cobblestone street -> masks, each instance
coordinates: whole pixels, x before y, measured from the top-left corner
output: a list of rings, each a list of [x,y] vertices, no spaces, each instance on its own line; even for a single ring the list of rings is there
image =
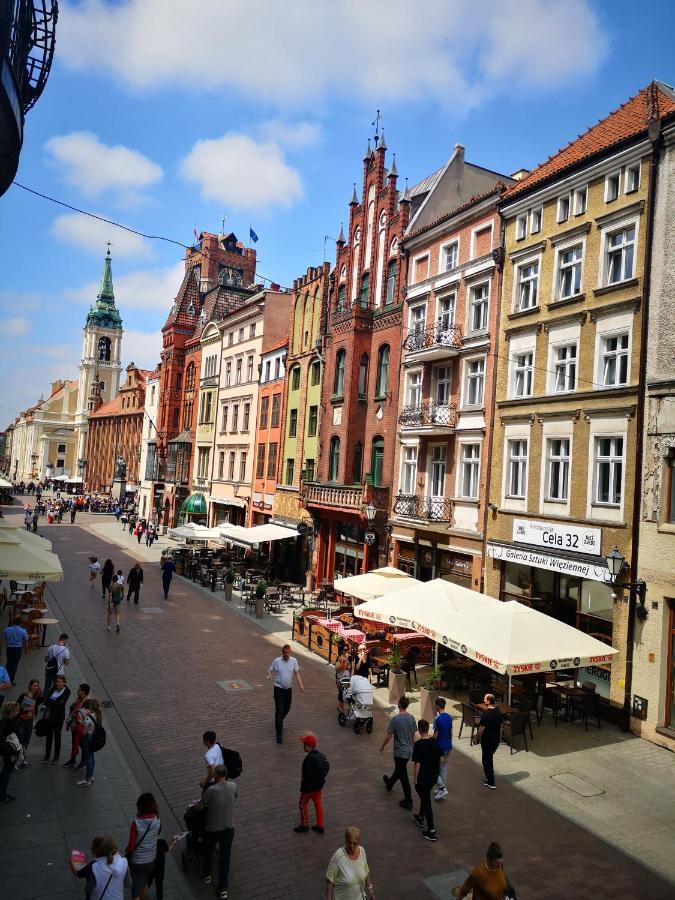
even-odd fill
[[[105,721],[115,738],[101,754],[102,769],[120,751],[135,783],[162,796],[164,833],[177,832],[184,807],[199,795],[198,780],[203,777],[201,733],[212,727],[223,744],[240,750],[244,765],[236,814],[230,890],[232,898],[307,898],[323,896],[326,862],[341,843],[345,825],[361,826],[378,898],[449,897],[449,891],[481,857],[491,839],[503,843],[506,871],[522,899],[672,898],[673,884],[519,789],[517,778],[499,780],[497,792],[483,790],[478,759],[455,751],[449,765],[450,798],[436,807],[439,841],[434,846],[422,840],[409,815],[399,808],[397,791],[387,796],[380,776],[391,769],[391,744],[381,756],[378,751],[387,716],[378,709],[373,736],[355,734],[336,725],[333,670],[320,661],[299,654],[306,693],[295,692],[282,746],[274,740],[272,691],[264,672],[283,641],[181,577],[174,577],[168,603],[163,599],[157,562],[145,561],[140,608],[123,604],[121,633],[107,632],[100,590],[88,589],[87,556],[94,553],[128,572],[134,557],[90,530],[94,518],[82,515],[75,526],[40,527],[62,560],[65,581],[48,586],[47,607],[70,637],[73,664],[92,685],[94,695],[113,702]],[[302,749],[297,737],[309,730],[315,733],[332,766],[324,796],[326,835],[294,835]],[[78,805],[98,800],[95,818],[82,818],[92,832],[109,827],[122,842],[126,836],[115,793],[97,781],[82,800],[69,796],[71,817],[78,818]],[[16,779],[15,815],[20,816],[34,769]],[[200,884],[194,865],[187,876],[196,897],[212,897],[213,889]],[[11,852],[2,853],[3,877],[15,877]],[[60,793],[40,791],[46,805],[60,803]],[[2,833],[6,838],[14,821],[2,810]],[[29,662],[22,662],[17,681],[22,685]],[[31,755],[36,758],[41,742],[34,738]],[[173,897],[185,889],[172,880]],[[234,679],[243,679],[241,687],[231,689]],[[124,789],[127,804],[132,795],[130,786]],[[49,772],[54,784],[62,772]],[[623,815],[631,815],[628,800]]]

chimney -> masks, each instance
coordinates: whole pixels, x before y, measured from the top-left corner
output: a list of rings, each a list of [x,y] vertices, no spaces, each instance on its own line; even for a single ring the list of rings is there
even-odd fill
[[[510,177],[516,181],[520,181],[526,177],[531,171],[525,168],[521,168],[512,173]]]

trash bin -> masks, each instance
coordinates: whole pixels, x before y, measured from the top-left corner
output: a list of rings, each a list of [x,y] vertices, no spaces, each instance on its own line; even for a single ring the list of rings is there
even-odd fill
[[[263,597],[256,596],[255,601],[255,610],[256,618],[261,619],[264,617],[264,610],[265,598]]]

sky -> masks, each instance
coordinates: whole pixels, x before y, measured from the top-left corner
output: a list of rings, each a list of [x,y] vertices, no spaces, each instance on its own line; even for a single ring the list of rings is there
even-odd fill
[[[378,108],[390,158],[395,151],[400,187],[406,176],[412,185],[441,166],[461,142],[468,161],[507,174],[537,165],[655,78],[675,84],[675,4],[670,0],[647,0],[639,9],[625,0],[370,0],[216,0],[61,0],[54,63],[45,92],[27,117],[17,183],[80,209],[170,241],[147,239],[69,210],[13,185],[0,200],[0,427],[49,392],[52,380],[77,377],[85,315],[96,297],[107,241],[111,242],[115,296],[124,323],[123,361],[151,369],[159,360],[161,329],[181,282],[183,250],[198,230],[232,232],[248,243],[249,227],[257,233],[258,276],[288,286],[309,267],[334,258],[334,239],[346,219],[354,181],[359,191],[363,157]]]

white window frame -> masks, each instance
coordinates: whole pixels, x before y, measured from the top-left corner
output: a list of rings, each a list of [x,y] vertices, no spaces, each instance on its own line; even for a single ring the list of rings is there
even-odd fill
[[[627,386],[630,382],[631,370],[631,328],[621,328],[601,333],[599,337],[598,382],[603,389],[608,389]],[[607,383],[605,377],[607,362],[610,358],[614,360],[615,372],[620,372],[621,362],[625,358],[626,374],[626,380]],[[617,340],[625,336],[627,346],[611,350],[607,350],[606,343],[611,340]]]
[[[624,193],[629,194],[637,192],[640,188],[641,176],[641,164],[638,162],[626,166],[624,174]]]
[[[524,348],[513,353],[511,357],[512,369],[511,397],[515,399],[522,398],[531,397],[533,392],[534,366],[534,348]],[[525,389],[529,386],[529,390],[525,390],[518,392],[519,375],[522,375],[522,384]],[[526,360],[529,356],[529,362]]]
[[[515,229],[515,237],[517,241],[523,240],[527,236],[528,213],[526,212],[516,216]]]
[[[443,443],[429,445],[427,463],[427,474],[426,496],[435,499],[444,498],[446,493],[445,487],[448,471],[448,461],[447,444]],[[434,491],[434,481],[437,477],[440,471],[442,471],[442,478],[439,485],[436,485],[437,491],[440,489],[440,493]]]
[[[483,408],[485,397],[486,358],[483,354],[483,356],[464,359],[463,399],[462,406],[465,408],[474,409]],[[480,402],[470,402],[470,397],[472,388],[472,384],[480,384]],[[482,363],[482,370],[477,370],[475,374],[470,372],[470,366]]]
[[[422,401],[423,381],[423,369],[416,369],[406,373],[405,398],[404,406],[412,406],[421,408]],[[414,403],[415,395],[419,395]]]
[[[505,497],[509,499],[520,500],[525,500],[527,497],[529,450],[529,439],[525,437],[507,438]],[[519,489],[523,489],[521,493],[512,493],[511,489],[514,484],[514,465],[518,467],[519,473],[517,480]],[[518,450],[522,450],[524,445],[524,453],[520,453],[515,456],[513,452],[515,444],[518,444]]]
[[[572,201],[570,193],[558,197],[557,202],[557,216],[556,220],[558,224],[565,222],[570,218]]]
[[[557,302],[567,300],[575,297],[579,297],[583,292],[583,271],[585,252],[585,239],[580,239],[556,247],[555,258],[555,273],[553,302]],[[579,289],[563,296],[562,291],[563,267],[563,255],[577,249],[581,249],[581,255],[579,259],[565,265],[565,270],[571,270],[578,266],[579,268]]]
[[[604,193],[604,203],[610,203],[615,201],[621,196],[621,171],[620,169],[610,173],[605,176]],[[615,196],[610,196],[611,193],[610,188],[614,184],[616,184],[616,192]]]
[[[475,257],[475,252],[476,236],[481,232],[489,230],[490,232],[490,247],[492,248],[493,237],[494,233],[494,225],[493,221],[488,221],[476,226],[471,230],[470,249],[470,258],[472,261]]]
[[[600,275],[602,280],[600,284],[601,287],[614,287],[631,280],[635,277],[638,251],[638,219],[635,218],[611,224],[602,229],[601,240],[601,256]],[[613,236],[625,231],[634,230],[634,235],[631,241],[624,241],[621,247],[623,251],[627,246],[632,246],[632,262],[630,274],[625,275],[625,257],[622,252],[622,273],[623,277],[615,281],[609,282],[610,260],[610,252],[614,252],[616,248],[610,248],[610,241]]]
[[[401,493],[408,496],[413,496],[416,494],[417,484],[418,446],[415,444],[402,445],[401,460],[401,467],[399,475],[399,481]]]
[[[595,434],[594,438],[593,451],[593,471],[594,475],[593,496],[593,504],[597,506],[620,508],[623,502],[624,492],[626,435]],[[616,485],[616,471],[619,466],[619,494],[618,499],[609,500],[599,499],[601,466],[609,466],[609,487],[611,492],[612,485]],[[600,442],[610,440],[610,451],[608,455],[600,455]],[[621,441],[621,453],[617,455],[617,441]]]
[[[529,212],[530,234],[537,234],[542,230],[543,224],[543,205],[532,208]]]
[[[434,402],[440,405],[445,405],[451,403],[452,389],[452,364],[447,362],[437,366],[433,370],[433,392]],[[445,385],[447,393],[446,399],[441,401],[439,398],[439,388],[441,384]],[[441,369],[447,369],[447,376],[441,379],[440,375]]]
[[[545,500],[550,502],[569,503],[569,494],[571,463],[571,439],[566,436],[553,435],[546,438],[545,450],[546,456],[545,467]],[[554,496],[551,489],[554,466],[559,466],[559,484],[562,485],[561,496]],[[556,442],[560,443],[560,452],[554,456],[553,446]]]
[[[540,304],[539,288],[539,284],[541,273],[541,256],[534,256],[518,261],[514,266],[513,307],[514,312],[532,311],[538,308]],[[535,303],[525,307],[521,306],[521,288],[523,283],[522,274],[523,270],[536,265],[537,268],[536,275],[528,277],[527,281],[530,285],[534,284],[534,291]]]
[[[468,294],[467,313],[468,317],[467,326],[467,334],[477,334],[487,331],[489,324],[489,315],[491,282],[489,279],[484,281],[482,280],[467,286],[468,290]],[[484,324],[477,328],[473,328],[474,315],[474,311],[479,305],[485,314],[480,317],[484,320]],[[485,297],[481,299],[480,303],[476,303],[475,299],[477,291],[485,287]]]
[[[457,495],[463,499],[470,500],[478,500],[480,482],[481,442],[466,442],[460,444],[460,461],[457,490]],[[465,485],[468,481],[470,491],[465,492]]]
[[[578,340],[566,340],[551,344],[551,393],[558,394],[576,392],[577,385],[579,362],[578,356],[579,344]],[[574,369],[573,387],[558,388],[559,374],[561,374],[566,386],[569,382],[569,373],[572,368]],[[574,356],[566,356],[562,359],[558,359],[558,352],[569,349],[574,347]]]
[[[584,184],[584,186],[576,188],[573,193],[573,201],[574,209],[573,211],[575,216],[583,215],[587,211],[588,205],[588,186]]]
[[[441,245],[439,256],[439,274],[441,274],[452,271],[459,265],[460,251],[460,238],[457,237]],[[451,267],[447,267],[447,252],[452,246],[456,247],[455,265]]]
[[[409,330],[411,333],[422,334],[425,330],[427,326],[427,303],[425,300],[424,302],[412,304],[409,308]],[[416,319],[416,315],[422,310],[424,316]]]

